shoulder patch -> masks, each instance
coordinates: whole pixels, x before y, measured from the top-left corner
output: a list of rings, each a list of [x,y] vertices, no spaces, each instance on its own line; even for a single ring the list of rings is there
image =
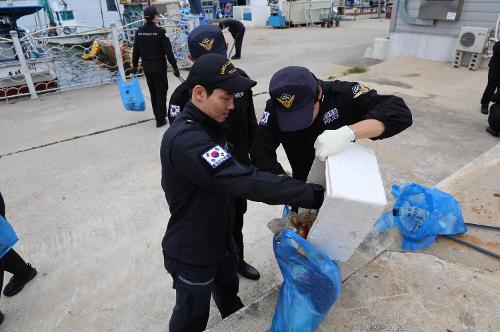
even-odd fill
[[[353,98],[356,98],[370,91],[371,90],[367,87],[361,84],[357,84],[352,87]]]
[[[232,156],[231,154],[219,145],[215,145],[207,151],[200,156],[214,169],[221,165],[224,162],[230,159]]]
[[[259,125],[267,126],[268,124],[270,113],[266,111],[264,111],[262,116],[259,122]]]
[[[169,112],[171,117],[176,117],[180,112],[180,106],[176,105],[171,105],[170,108]]]

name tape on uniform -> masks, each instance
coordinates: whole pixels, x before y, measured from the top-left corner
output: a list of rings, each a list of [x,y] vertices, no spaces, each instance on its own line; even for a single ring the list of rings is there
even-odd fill
[[[265,111],[264,111],[262,116],[259,122],[260,126],[261,125],[267,126],[269,119],[270,113]]]
[[[232,156],[231,154],[219,145],[216,145],[204,153],[202,154],[202,158],[214,169],[221,165],[224,162],[230,159]]]
[[[328,124],[334,121],[339,118],[339,113],[336,107],[335,109],[331,109],[331,110],[324,114],[323,119],[324,124]]]

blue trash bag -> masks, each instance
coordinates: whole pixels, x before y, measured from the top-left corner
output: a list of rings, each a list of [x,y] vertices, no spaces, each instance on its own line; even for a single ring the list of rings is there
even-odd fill
[[[314,331],[340,296],[341,284],[341,271],[337,264],[324,253],[294,232],[288,230],[282,233],[281,239],[274,238],[273,243],[274,252],[284,280],[281,286],[270,332],[289,332],[293,331],[302,332]]]
[[[18,240],[18,238],[14,230],[10,224],[4,217],[0,215],[0,258],[2,258],[14,245]]]
[[[398,227],[403,235],[402,245],[402,249],[411,251],[424,249],[434,242],[435,238],[439,235],[452,235],[465,233],[467,229],[464,222],[461,210],[460,203],[451,195],[434,188],[428,188],[419,184],[413,183],[401,185],[392,185],[392,193],[397,199],[393,206],[393,210],[383,213],[377,221],[375,225],[376,230],[383,231],[392,227]]]
[[[146,107],[145,101],[139,83],[138,79],[136,75],[131,75],[131,79],[130,82],[124,82],[119,74],[117,76],[117,82],[120,93],[121,98],[124,108],[128,111],[135,111],[140,112],[145,111]]]

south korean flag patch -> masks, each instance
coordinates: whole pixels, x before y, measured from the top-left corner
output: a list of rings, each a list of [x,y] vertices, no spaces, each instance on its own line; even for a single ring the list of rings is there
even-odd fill
[[[231,154],[219,145],[216,145],[201,155],[204,160],[214,169],[218,167],[224,162],[230,159],[232,156]]]
[[[180,112],[180,107],[177,105],[171,105],[170,108],[169,113],[170,111],[170,116],[172,117],[176,117]]]

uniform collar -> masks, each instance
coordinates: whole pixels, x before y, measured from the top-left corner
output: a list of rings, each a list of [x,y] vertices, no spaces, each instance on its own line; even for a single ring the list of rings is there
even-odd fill
[[[201,123],[203,126],[209,129],[214,131],[218,131],[223,129],[224,125],[212,119],[207,115],[204,113],[190,101],[185,105],[184,110],[185,114],[187,115],[194,120]]]

